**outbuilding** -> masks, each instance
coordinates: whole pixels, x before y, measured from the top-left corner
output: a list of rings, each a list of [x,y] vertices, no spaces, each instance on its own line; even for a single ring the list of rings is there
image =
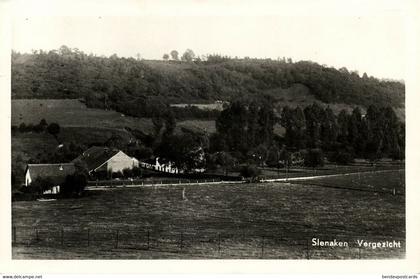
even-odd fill
[[[29,186],[38,178],[42,178],[49,179],[53,184],[52,188],[45,191],[44,190],[44,194],[56,194],[60,192],[60,187],[65,181],[67,176],[75,174],[75,167],[73,163],[60,163],[56,164],[28,164],[25,171],[25,186]]]

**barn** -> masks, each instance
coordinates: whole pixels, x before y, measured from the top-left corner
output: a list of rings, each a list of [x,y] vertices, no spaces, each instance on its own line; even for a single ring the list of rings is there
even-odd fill
[[[83,152],[80,156],[73,160],[73,163],[79,160],[86,163],[89,173],[90,174],[94,173],[107,172],[121,172],[125,169],[132,169],[139,166],[139,161],[135,158],[129,156],[120,150],[106,147],[94,146]]]
[[[64,183],[67,176],[75,173],[75,167],[73,163],[60,163],[58,164],[28,164],[25,171],[25,186],[30,186],[33,181],[38,178],[48,178],[52,181],[54,185],[51,189],[43,193],[46,194],[56,194],[60,192],[60,186]]]

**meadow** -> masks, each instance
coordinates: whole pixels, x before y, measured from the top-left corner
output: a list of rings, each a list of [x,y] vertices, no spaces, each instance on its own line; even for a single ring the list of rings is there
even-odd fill
[[[284,259],[318,259],[405,258],[405,195],[380,192],[381,187],[402,189],[404,185],[399,178],[404,177],[404,172],[398,171],[381,173],[362,173],[357,186],[376,191],[358,191],[345,188],[322,187],[322,184],[333,183],[337,186],[351,184],[351,176],[343,176],[342,180],[329,181],[325,179],[318,181],[318,186],[312,185],[317,180],[295,183],[263,183],[175,186],[163,186],[113,189],[108,191],[89,191],[84,197],[46,202],[30,201],[12,202],[13,240],[13,258],[66,259],[89,259],[212,258],[240,259],[245,258]],[[382,249],[357,248],[356,239],[372,241],[392,240],[401,241],[403,247]],[[309,241],[313,239],[348,241],[350,247],[312,247]]]
[[[70,127],[87,127],[94,128],[98,127],[105,128],[121,129],[127,127],[134,129],[138,129],[147,132],[153,130],[153,125],[150,119],[137,118],[126,116],[115,111],[89,108],[79,100],[75,99],[19,99],[17,100],[12,100],[12,125],[18,126],[22,123],[29,124],[38,124],[41,119],[45,119],[48,123],[55,122],[61,126]]]

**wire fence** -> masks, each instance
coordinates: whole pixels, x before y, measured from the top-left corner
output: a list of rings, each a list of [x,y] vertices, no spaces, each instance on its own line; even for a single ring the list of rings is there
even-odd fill
[[[362,241],[367,237],[346,236],[342,235],[315,237],[294,237],[269,234],[257,234],[213,232],[181,232],[175,231],[169,232],[157,231],[141,228],[128,228],[112,229],[91,227],[79,228],[70,228],[66,227],[56,228],[18,227],[12,226],[12,247],[45,248],[64,250],[79,249],[79,253],[93,252],[98,255],[104,251],[113,251],[121,254],[123,259],[124,251],[133,251],[154,253],[158,256],[164,253],[166,258],[239,258],[282,259],[361,259],[398,258],[405,257],[405,242],[403,238],[380,236],[374,238],[375,243],[388,243],[390,247],[373,248],[358,244],[357,240]],[[318,239],[327,240],[328,245],[314,245]]]

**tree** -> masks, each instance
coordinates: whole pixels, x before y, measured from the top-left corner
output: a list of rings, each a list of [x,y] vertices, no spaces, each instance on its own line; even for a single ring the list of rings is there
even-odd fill
[[[334,162],[340,165],[346,165],[351,164],[354,160],[354,159],[351,153],[344,151],[336,151],[338,152],[334,152],[329,160],[332,162]]]
[[[178,51],[174,50],[173,49],[170,53],[171,56],[173,60],[178,61],[179,59],[178,55],[179,55]]]
[[[30,192],[35,193],[42,195],[45,191],[50,190],[54,185],[53,181],[48,177],[42,177],[38,176],[31,184],[29,188]]]
[[[160,133],[164,125],[164,120],[159,116],[155,116],[157,117],[152,117],[152,121],[154,129],[154,133],[156,137],[159,136]]]
[[[280,158],[279,158],[282,163],[283,161],[284,169],[285,167],[287,171],[289,170],[291,165],[292,165],[292,157],[291,153],[286,149],[288,148],[283,147],[280,152]]]
[[[75,170],[75,174],[80,175],[84,175],[86,177],[90,176],[89,175],[89,170],[86,162],[82,160],[78,159],[74,161]]]
[[[75,173],[75,174],[67,176],[64,183],[63,184],[60,189],[60,192],[63,196],[68,197],[75,195],[79,195],[80,196],[83,192],[87,184],[87,177],[84,175]]]
[[[26,132],[27,128],[26,124],[23,122],[19,125],[19,129],[18,127],[20,133],[22,133]]]
[[[235,161],[235,160],[231,155],[230,153],[222,151],[215,154],[215,156],[214,160],[216,164],[221,166],[223,168],[225,176],[226,175],[228,175],[228,170],[234,165]]]
[[[163,56],[163,59],[166,61],[170,60],[169,59],[169,55],[165,53]]]
[[[39,133],[44,132],[48,125],[45,119],[42,119],[39,124],[35,125],[33,128],[33,130],[37,133]]]
[[[176,127],[176,120],[174,114],[172,110],[168,110],[165,114],[164,116],[165,126],[165,136],[171,135],[174,131]]]
[[[191,62],[194,60],[195,56],[194,52],[190,49],[187,49],[184,53],[181,58],[182,61]]]
[[[47,129],[48,133],[49,133],[55,137],[58,142],[57,136],[60,132],[60,128],[59,124],[55,123],[52,123],[48,125]]]
[[[176,167],[189,171],[196,169],[203,168],[205,163],[204,152],[204,148],[205,144],[204,135],[191,133],[184,133],[180,134],[173,134],[162,138],[162,140],[155,150],[155,155],[170,161],[174,163]]]
[[[280,155],[280,151],[278,147],[274,145],[275,146],[271,146],[268,150],[266,162],[267,166],[272,167],[279,167]]]
[[[317,149],[311,149],[307,150],[307,151],[304,158],[304,164],[305,166],[314,168],[319,166],[323,166],[324,164],[324,160],[323,153],[321,149],[315,148]]]
[[[321,122],[323,114],[323,110],[318,103],[314,103],[310,106],[307,106],[304,110],[304,111],[306,122],[307,145],[307,146],[313,148],[319,147],[320,143]]]
[[[240,175],[246,178],[250,178],[252,183],[253,180],[254,181],[256,181],[258,176],[260,175],[261,171],[261,170],[254,165],[245,165],[247,166],[243,166],[240,171]]]

